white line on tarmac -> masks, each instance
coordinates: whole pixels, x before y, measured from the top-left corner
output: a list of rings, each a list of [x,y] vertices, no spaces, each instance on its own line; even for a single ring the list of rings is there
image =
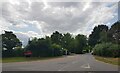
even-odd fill
[[[70,66],[71,65],[67,65],[63,67],[58,70],[59,71],[65,71],[63,69]]]
[[[90,68],[89,62],[88,64],[84,64],[80,67],[85,68]]]

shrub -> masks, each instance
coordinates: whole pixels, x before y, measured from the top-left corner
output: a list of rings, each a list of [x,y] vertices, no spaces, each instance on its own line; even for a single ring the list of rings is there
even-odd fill
[[[53,54],[55,56],[62,56],[63,54],[62,47],[61,46],[56,44],[52,44]]]
[[[112,56],[115,57],[120,57],[120,53],[119,55],[120,51],[120,45],[116,44],[112,44],[109,48],[110,48],[109,51],[111,51]]]
[[[103,43],[95,45],[95,47],[93,49],[93,54],[95,55],[109,57],[120,57],[119,53],[120,49],[120,46],[118,44],[106,43]]]
[[[24,56],[23,51],[23,49],[15,49],[14,52],[14,56],[16,57],[20,57]]]
[[[33,39],[25,48],[25,53],[27,51],[31,51],[32,53],[32,55],[30,56],[35,57],[48,57],[52,56],[52,52],[51,43],[49,41],[42,38],[40,39]]]
[[[23,48],[19,47],[17,47],[11,50],[2,50],[2,55],[3,59],[5,57],[20,57],[24,56],[23,53]]]

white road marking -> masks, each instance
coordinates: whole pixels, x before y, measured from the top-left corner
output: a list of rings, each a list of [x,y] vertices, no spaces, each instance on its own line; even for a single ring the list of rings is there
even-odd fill
[[[63,69],[70,66],[71,65],[68,65],[64,66],[57,71],[65,71]]]
[[[89,62],[88,64],[85,64],[80,67],[84,68],[90,68]]]

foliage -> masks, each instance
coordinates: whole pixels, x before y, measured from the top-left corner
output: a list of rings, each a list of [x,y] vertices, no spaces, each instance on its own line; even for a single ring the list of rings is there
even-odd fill
[[[99,25],[95,27],[94,28],[92,32],[89,36],[88,44],[93,47],[97,44],[100,43],[101,43],[101,37],[102,33],[100,32],[107,32],[108,30],[108,26],[104,25]],[[103,39],[102,38],[102,40],[103,40]]]
[[[108,43],[100,43],[102,44],[97,44],[93,49],[93,54],[95,55],[109,57],[120,57],[119,53],[120,49],[120,46],[118,44]]]
[[[57,31],[55,31],[51,36],[51,40],[53,44],[55,43],[59,45],[61,45],[62,41],[62,39],[63,35]]]
[[[14,52],[14,57],[20,57],[24,56],[23,51],[24,53],[24,49],[20,47],[16,47],[13,52]]]
[[[25,47],[26,51],[28,50],[32,51],[32,56],[37,57],[43,57],[52,56],[51,42],[50,42],[49,38],[43,39],[45,38],[39,38],[41,39],[34,38],[34,39],[30,41],[29,45],[27,45],[26,49]]]
[[[2,46],[3,48],[7,48],[7,50],[11,50],[15,47],[20,46],[22,46],[22,44],[18,38],[17,38],[15,34],[12,33],[14,32],[5,31],[5,34],[2,34]]]
[[[84,49],[86,53],[88,53],[93,49],[91,47],[87,45]]]
[[[56,44],[52,44],[53,54],[55,56],[62,56],[63,55],[63,51],[61,46]]]
[[[118,44],[120,44],[120,21],[117,21],[117,22],[113,24],[108,32],[108,40],[111,42]]]
[[[68,49],[71,53],[75,53],[76,46],[76,42],[75,38],[72,38],[71,42],[69,44],[69,49]]]
[[[13,49],[11,53],[7,50],[2,50],[2,55],[3,59],[5,57],[21,57],[25,54],[23,54],[24,50],[20,47],[15,47],[17,48]]]
[[[100,40],[99,38],[100,43],[102,43],[105,42],[103,43],[108,42],[108,38],[107,31],[106,30],[102,30],[99,35],[100,35]]]
[[[3,33],[2,36],[2,53],[3,51],[2,56],[5,57],[10,57],[15,56],[14,51],[13,47],[14,48],[23,46],[22,45],[22,44],[15,34],[12,33],[14,32],[9,31],[5,31],[4,35]]]
[[[75,38],[75,44],[76,42],[75,49],[75,53],[78,54],[82,54],[84,49],[87,45],[87,40],[86,36],[78,34]]]
[[[62,45],[62,47],[68,49],[66,50],[71,51],[70,48],[71,45],[70,44],[72,41],[72,35],[69,33],[65,33],[67,34],[63,34],[62,43],[61,47]]]
[[[42,57],[57,56],[61,56],[65,54],[66,52],[71,53],[82,54],[84,52],[89,52],[94,46],[94,54],[96,55],[109,57],[119,57],[118,51],[120,51],[120,45],[119,47],[120,41],[120,22],[118,21],[112,25],[110,29],[107,28],[109,27],[105,25],[101,25],[95,26],[92,32],[89,36],[89,38],[88,39],[85,35],[79,34],[73,37],[70,33],[67,33],[63,34],[57,31],[53,32],[54,33],[50,36],[51,37],[47,36],[43,38],[37,38],[29,39],[28,44],[24,49],[21,48],[22,44],[15,34],[12,33],[14,32],[9,31],[5,31],[5,33],[1,35],[0,36],[0,37],[2,36],[2,39],[1,38],[0,39],[1,40],[2,40],[2,54],[3,57],[10,57],[23,56],[23,52],[27,51],[31,51],[33,57]],[[112,43],[107,43],[110,42]]]

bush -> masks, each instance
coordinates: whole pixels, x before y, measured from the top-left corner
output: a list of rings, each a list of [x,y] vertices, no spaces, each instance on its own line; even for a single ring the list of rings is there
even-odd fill
[[[53,55],[56,56],[62,56],[63,55],[63,51],[61,46],[56,44],[53,44],[52,47],[53,51]]]
[[[36,38],[32,40],[25,48],[25,53],[27,51],[31,51],[32,53],[32,55],[30,56],[35,57],[48,57],[52,56],[52,52],[51,43],[49,41],[42,38],[40,39],[36,39]]]
[[[23,51],[23,49],[15,49],[14,52],[14,57],[20,57],[24,56]]]
[[[3,59],[5,57],[20,57],[24,56],[23,53],[23,48],[19,47],[15,47],[15,48],[11,50],[3,49],[2,50],[2,55]]]
[[[62,49],[63,53],[63,55],[69,55],[71,53],[66,49]]]
[[[112,55],[114,57],[120,57],[120,53],[119,55],[120,51],[120,45],[116,44],[113,45],[109,47]]]
[[[93,54],[95,55],[109,57],[120,57],[119,53],[120,49],[120,46],[118,44],[106,43],[100,43],[102,44],[97,44],[93,49]]]
[[[2,55],[3,59],[5,57],[20,57],[25,56],[23,54],[23,50],[21,49],[14,49],[16,50],[12,50],[10,53],[8,50],[4,50],[2,51]]]

